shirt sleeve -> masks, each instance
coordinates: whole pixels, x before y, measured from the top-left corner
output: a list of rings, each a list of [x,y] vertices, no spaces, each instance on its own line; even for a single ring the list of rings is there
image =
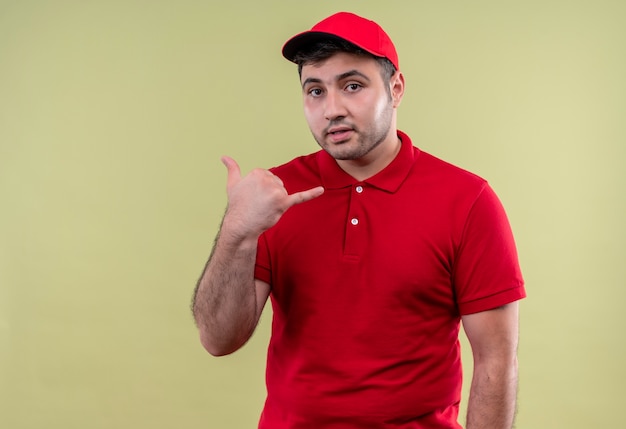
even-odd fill
[[[489,310],[526,297],[524,283],[519,264],[517,251],[510,225],[502,204],[489,185],[486,183],[473,205],[467,217],[457,252],[453,273],[453,282],[460,314],[465,315]]]
[[[259,238],[257,247],[257,251],[255,269],[255,278],[271,285],[271,276],[270,261],[268,245],[266,235],[264,232]]]

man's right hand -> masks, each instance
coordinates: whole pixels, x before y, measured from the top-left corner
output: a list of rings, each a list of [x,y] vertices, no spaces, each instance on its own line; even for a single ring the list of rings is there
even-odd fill
[[[230,233],[238,235],[242,238],[249,237],[256,237],[277,223],[280,218],[288,209],[294,205],[308,201],[318,197],[323,194],[324,188],[320,186],[304,191],[288,194],[281,179],[269,171],[262,169],[255,169],[245,176],[241,176],[240,167],[234,159],[225,156],[221,159],[228,171],[227,184],[228,208],[223,222],[228,224]]]

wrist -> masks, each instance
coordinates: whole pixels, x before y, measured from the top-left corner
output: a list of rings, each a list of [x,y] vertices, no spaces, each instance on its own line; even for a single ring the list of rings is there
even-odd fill
[[[227,243],[233,246],[246,248],[250,247],[256,249],[258,240],[262,232],[258,232],[246,227],[241,221],[227,214],[224,217],[219,233],[220,241]]]

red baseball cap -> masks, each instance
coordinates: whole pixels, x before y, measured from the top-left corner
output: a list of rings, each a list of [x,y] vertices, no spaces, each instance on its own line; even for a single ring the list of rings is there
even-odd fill
[[[313,26],[311,30],[300,33],[288,40],[282,48],[282,53],[285,58],[293,62],[296,54],[303,46],[325,39],[342,39],[353,44],[375,56],[387,58],[399,70],[399,65],[397,52],[390,38],[377,23],[349,12],[339,12],[328,17]]]

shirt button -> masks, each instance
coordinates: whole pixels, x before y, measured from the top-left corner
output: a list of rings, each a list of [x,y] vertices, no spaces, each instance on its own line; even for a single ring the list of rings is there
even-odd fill
[[[359,221],[357,218],[352,218],[351,220],[351,224],[355,226],[358,225]]]
[[[363,187],[359,185],[359,187],[358,185],[355,189],[357,193],[362,193],[363,191]]]

